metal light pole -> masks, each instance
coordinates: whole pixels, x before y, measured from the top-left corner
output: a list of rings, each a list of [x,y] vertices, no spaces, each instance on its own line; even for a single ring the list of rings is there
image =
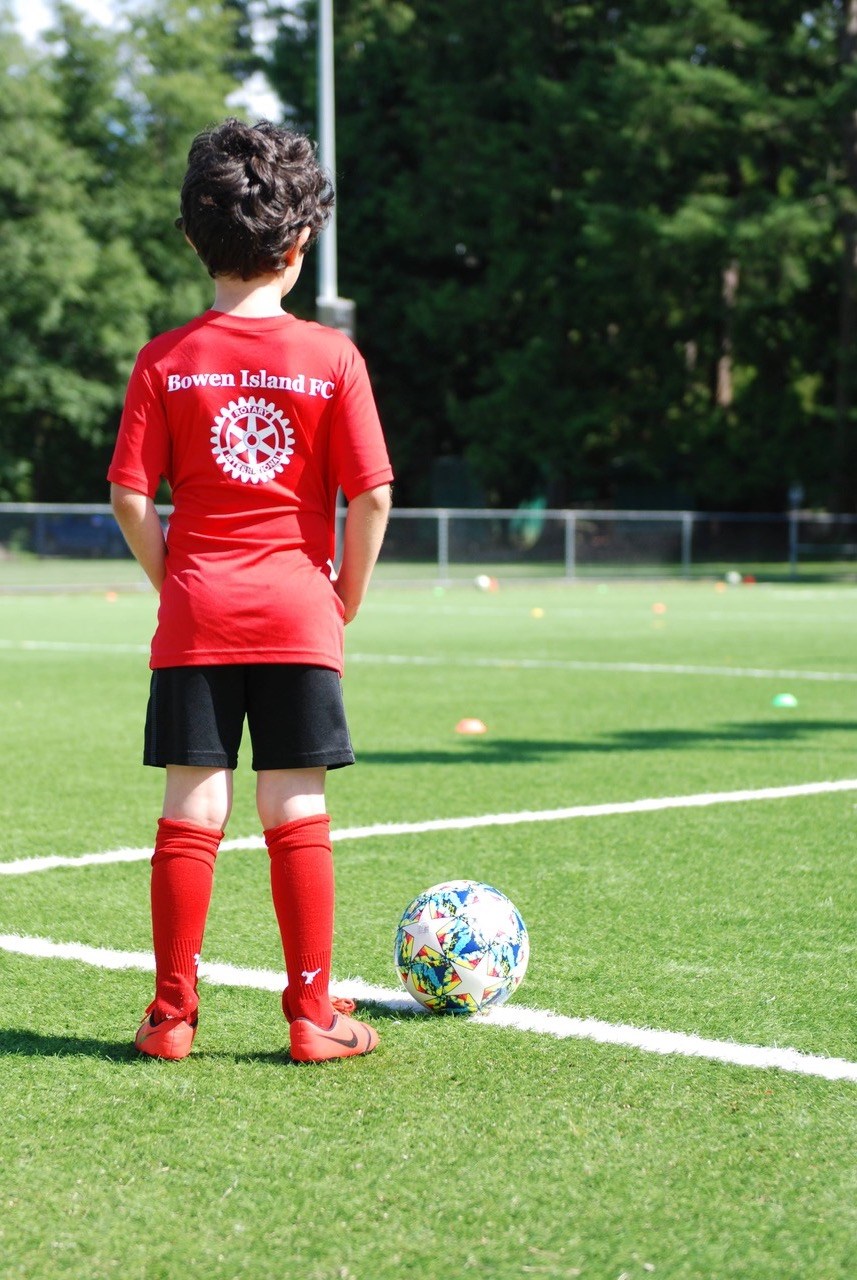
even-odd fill
[[[335,140],[335,104],[332,0],[318,0],[318,36],[317,49],[318,71],[318,124],[320,161],[335,183],[336,167]],[[317,316],[319,322],[342,330],[350,337],[354,338],[355,303],[351,300],[340,298],[338,292],[336,210],[334,206],[330,220],[319,241]]]

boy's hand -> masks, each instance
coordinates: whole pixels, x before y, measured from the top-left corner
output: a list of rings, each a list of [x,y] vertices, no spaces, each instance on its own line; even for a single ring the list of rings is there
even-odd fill
[[[340,587],[340,580],[338,577],[334,584],[334,588],[343,605],[344,611],[344,622],[347,626],[356,616],[359,610],[359,606],[360,602],[354,603],[349,602],[344,596]]]

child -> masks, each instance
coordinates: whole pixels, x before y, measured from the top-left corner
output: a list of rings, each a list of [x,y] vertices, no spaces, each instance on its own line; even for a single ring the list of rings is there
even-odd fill
[[[328,220],[334,194],[308,139],[265,121],[251,127],[232,119],[197,136],[190,149],[178,224],[215,281],[212,309],[143,347],[132,374],[110,472],[112,506],[128,545],[160,595],[143,761],[166,770],[165,798],[152,860],[151,903],[157,991],[134,1041],[140,1053],[173,1060],[188,1056],[197,1026],[197,974],[216,855],[231,809],[233,777],[245,716],[252,741],[257,807],[270,859],[271,887],[289,979],[283,998],[293,1060],[316,1061],[368,1053],[378,1044],[375,1029],[350,1017],[354,1003],[329,997],[334,901],[333,863],[324,792],[326,770],[354,763],[342,700],[343,628],[358,612],[379,552],[389,512],[392,473],[363,359],[346,336],[284,313],[280,302],[297,281],[305,252]],[[348,500],[341,571],[332,581],[336,492],[341,486]],[[162,475],[171,485],[174,508],[166,541],[153,499]]]

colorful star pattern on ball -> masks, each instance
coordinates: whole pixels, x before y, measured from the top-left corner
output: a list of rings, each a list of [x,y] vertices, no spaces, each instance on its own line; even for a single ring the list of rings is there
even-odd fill
[[[465,880],[440,883],[416,897],[404,912],[396,934],[394,960],[402,983],[413,998],[432,1012],[475,1013],[504,1002],[521,983],[529,958],[529,939],[523,920],[511,901],[491,885]]]

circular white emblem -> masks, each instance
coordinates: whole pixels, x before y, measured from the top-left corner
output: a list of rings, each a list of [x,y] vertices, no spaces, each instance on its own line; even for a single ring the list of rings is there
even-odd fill
[[[267,482],[284,469],[293,453],[294,434],[281,410],[262,398],[240,396],[223,408],[216,418],[212,431],[211,442],[215,459],[228,475],[245,483],[259,484]]]

